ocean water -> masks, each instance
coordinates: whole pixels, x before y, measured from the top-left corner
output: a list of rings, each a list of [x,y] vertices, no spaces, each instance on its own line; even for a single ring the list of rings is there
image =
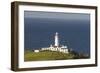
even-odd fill
[[[25,40],[24,44],[24,48],[27,49],[31,49],[29,50],[35,49],[39,49],[43,47],[48,47],[52,44],[53,46],[54,42],[54,36],[57,31],[59,34],[59,40],[61,45],[67,45],[69,49],[72,49],[78,52],[87,53],[85,54],[90,54],[90,27],[89,14],[78,14],[80,15],[79,17],[85,16],[84,17],[84,19],[81,19],[77,17],[74,17],[74,19],[68,19],[68,17],[63,19],[55,18],[49,18],[43,17],[41,16],[40,18],[38,15],[40,13],[37,13],[37,14],[38,17],[28,17],[26,16],[24,19],[25,26],[24,27],[24,40]],[[25,15],[28,15],[27,13],[29,12],[26,12]],[[70,12],[69,15],[71,16]],[[88,20],[87,18],[88,16]]]

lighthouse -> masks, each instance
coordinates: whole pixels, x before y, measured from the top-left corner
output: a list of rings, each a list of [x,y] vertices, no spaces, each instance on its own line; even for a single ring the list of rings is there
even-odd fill
[[[48,50],[51,51],[56,51],[64,53],[69,53],[68,48],[67,46],[63,45],[62,46],[59,42],[59,38],[58,33],[57,31],[54,36],[54,45],[51,44],[49,47],[44,47],[40,49],[43,51],[47,50],[46,51]],[[36,50],[36,52],[37,52],[37,51]]]
[[[58,47],[59,45],[59,39],[57,31],[55,34],[55,42],[54,46]]]

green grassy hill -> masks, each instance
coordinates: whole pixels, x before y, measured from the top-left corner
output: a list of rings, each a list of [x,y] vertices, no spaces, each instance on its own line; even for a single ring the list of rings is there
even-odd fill
[[[59,52],[47,51],[42,51],[37,53],[32,51],[25,51],[24,56],[24,60],[27,61],[37,61],[50,60],[60,60],[71,59],[75,59],[80,57],[75,53],[67,53],[69,54]]]

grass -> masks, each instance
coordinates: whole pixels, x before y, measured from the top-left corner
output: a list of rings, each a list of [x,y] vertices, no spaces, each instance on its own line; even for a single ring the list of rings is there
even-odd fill
[[[72,59],[74,58],[74,55],[70,53],[66,54],[66,53],[57,52],[49,51],[42,51],[37,53],[32,51],[25,51],[24,56],[24,61],[37,61],[50,60],[59,60]]]

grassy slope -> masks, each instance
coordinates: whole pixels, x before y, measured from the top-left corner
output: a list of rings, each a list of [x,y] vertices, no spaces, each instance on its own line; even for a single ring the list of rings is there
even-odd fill
[[[62,60],[67,59],[71,59],[75,56],[73,54],[69,54],[58,52],[46,51],[42,51],[37,53],[30,51],[25,51],[25,53],[24,57],[25,55],[24,60],[27,61],[36,61],[49,60]]]

